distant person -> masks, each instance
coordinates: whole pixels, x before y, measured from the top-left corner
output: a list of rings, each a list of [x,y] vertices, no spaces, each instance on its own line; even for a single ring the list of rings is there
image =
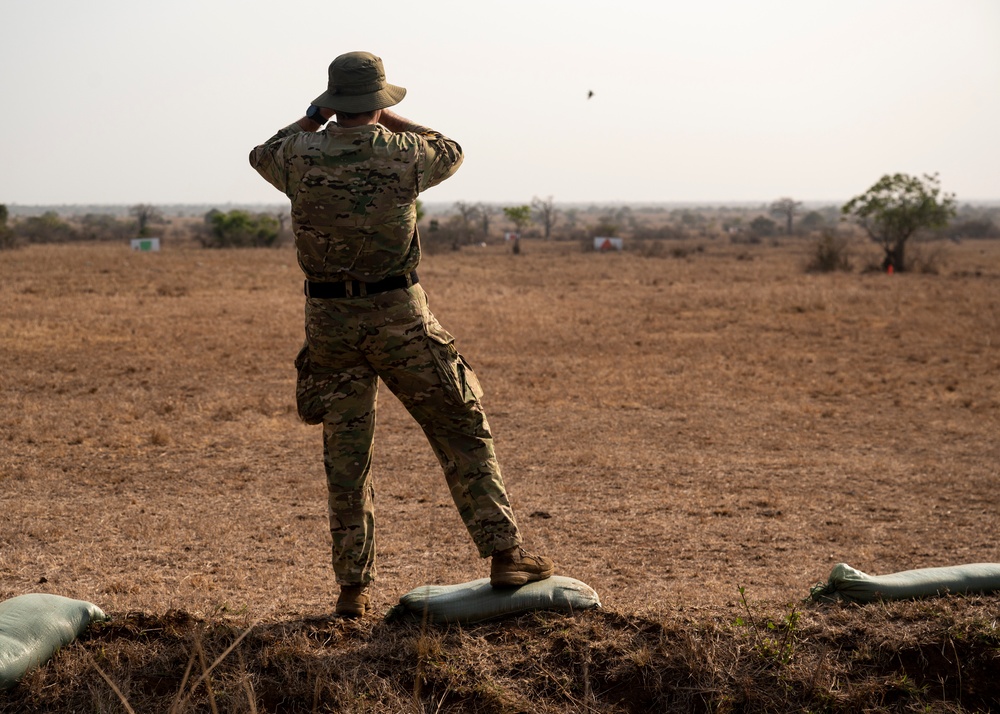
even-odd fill
[[[304,116],[251,151],[250,163],[265,179],[289,197],[298,261],[305,275],[305,343],[296,360],[298,412],[307,423],[322,423],[334,570],[341,589],[335,612],[346,617],[362,617],[370,605],[369,588],[377,573],[371,466],[379,376],[418,421],[441,463],[452,497],[481,557],[491,557],[491,585],[510,588],[551,576],[552,560],[525,552],[494,452],[493,440],[480,400],[482,392],[476,375],[455,347],[454,339],[432,315],[416,272],[421,257],[414,205],[419,193],[451,177],[462,163],[462,149],[455,141],[386,110],[403,99],[406,89],[386,83],[381,59],[364,51],[339,55],[329,66],[329,89],[315,100]]]

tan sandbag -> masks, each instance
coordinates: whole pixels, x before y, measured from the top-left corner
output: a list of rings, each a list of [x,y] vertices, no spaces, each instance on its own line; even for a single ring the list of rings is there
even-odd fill
[[[553,576],[542,581],[532,582],[518,588],[494,589],[487,578],[454,585],[418,587],[402,596],[398,605],[390,612],[390,616],[409,614],[436,623],[470,623],[508,615],[517,615],[536,610],[550,610],[571,612],[600,607],[600,601],[596,591],[581,581],[563,576]]]
[[[108,618],[100,608],[91,603],[51,594],[36,593],[18,596],[0,603],[0,690],[12,687],[29,671],[47,661],[58,649],[71,643],[82,633],[91,622],[104,620]]]
[[[815,601],[827,601],[844,600],[854,602],[869,602],[875,600],[895,600],[938,596],[948,594],[988,593],[1000,590],[1000,563],[980,563],[943,567],[917,569],[879,576],[871,576],[844,563],[838,563],[832,570],[827,583],[814,585],[809,596]]]

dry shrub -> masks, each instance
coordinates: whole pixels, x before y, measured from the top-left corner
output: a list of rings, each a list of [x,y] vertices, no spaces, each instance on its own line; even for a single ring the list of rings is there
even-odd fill
[[[939,275],[947,263],[948,252],[947,247],[944,243],[938,241],[932,242],[921,241],[912,243],[907,256],[907,269],[912,272],[929,275]]]
[[[637,227],[632,233],[632,238],[638,240],[645,241],[674,240],[681,240],[692,237],[688,230],[671,224],[665,224],[663,225],[652,226],[642,225]]]
[[[688,258],[695,254],[704,252],[704,246],[700,244],[693,244],[689,242],[677,242],[658,239],[626,239],[625,244],[625,250],[647,258],[668,258],[683,259]]]
[[[850,272],[852,268],[849,245],[847,238],[827,229],[814,242],[812,254],[806,268],[806,272],[830,272],[839,271]]]
[[[0,250],[9,250],[20,246],[21,242],[15,232],[5,225],[0,225]]]

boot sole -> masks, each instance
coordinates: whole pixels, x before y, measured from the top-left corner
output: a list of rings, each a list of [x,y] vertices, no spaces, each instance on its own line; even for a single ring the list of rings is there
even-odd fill
[[[491,576],[491,586],[495,588],[510,588],[522,586],[530,582],[540,581],[549,578],[554,573],[553,569],[545,572],[534,574],[530,574],[522,572],[513,572],[505,573],[495,576]]]

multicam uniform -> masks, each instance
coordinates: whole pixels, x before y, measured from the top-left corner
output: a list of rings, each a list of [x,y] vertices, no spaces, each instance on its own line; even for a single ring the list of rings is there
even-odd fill
[[[369,583],[375,576],[374,489],[371,471],[378,380],[379,376],[420,424],[443,467],[454,502],[482,557],[522,543],[494,453],[492,436],[479,400],[482,393],[476,376],[454,345],[454,338],[438,324],[413,273],[420,260],[415,201],[419,193],[451,176],[463,161],[460,145],[430,129],[414,125],[399,133],[376,124],[347,128],[331,123],[321,132],[305,132],[296,122],[251,151],[250,163],[263,177],[289,197],[298,258],[311,292],[332,284],[347,296],[331,298],[307,297],[305,309],[306,342],[296,361],[298,410],[305,421],[324,424],[324,461],[327,475],[334,570],[339,584]],[[389,279],[404,281],[399,288],[367,295],[368,285]]]

